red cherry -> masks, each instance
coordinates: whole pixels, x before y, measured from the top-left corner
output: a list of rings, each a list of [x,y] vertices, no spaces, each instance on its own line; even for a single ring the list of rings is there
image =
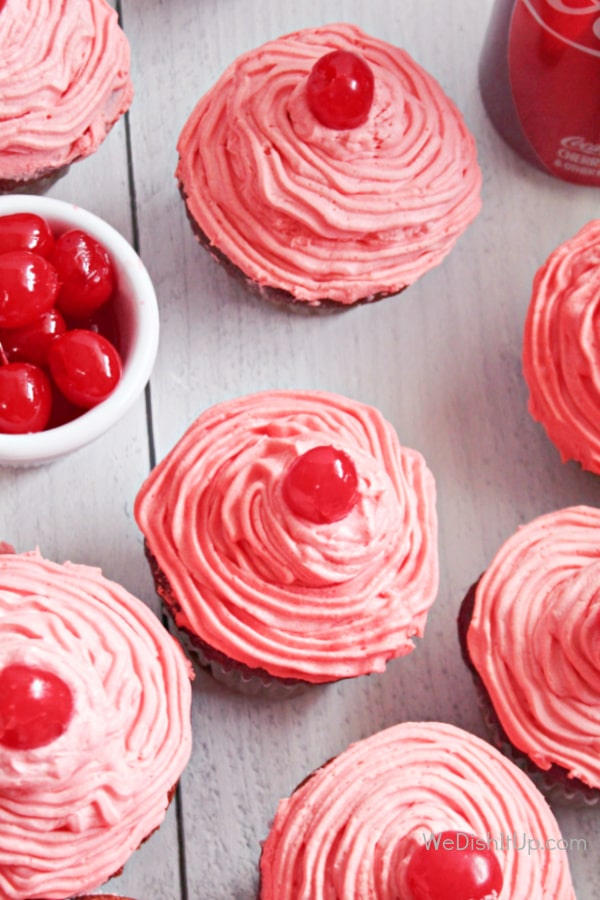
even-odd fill
[[[0,217],[0,254],[14,250],[28,250],[45,257],[49,255],[54,245],[54,238],[48,223],[41,217],[32,213],[22,212]]]
[[[69,686],[55,674],[40,668],[21,664],[10,664],[0,671],[0,744],[12,749],[33,749],[46,745],[60,736],[67,728],[73,713],[73,697]]]
[[[316,523],[330,523],[343,518],[352,510],[358,498],[358,479],[354,463],[346,453],[331,446],[317,446],[301,455],[290,465],[285,474],[282,486],[284,500],[295,515]]]
[[[100,334],[83,329],[73,329],[55,338],[50,347],[48,361],[51,375],[59,389],[70,402],[85,409],[93,407],[107,398],[119,382],[122,372],[122,364],[119,354],[110,342]]]
[[[410,900],[483,900],[496,897],[500,894],[503,882],[502,871],[497,857],[487,843],[473,835],[455,831],[445,831],[432,836],[430,844],[422,844],[418,846],[409,860],[406,872],[408,886],[410,890]]]
[[[56,270],[48,261],[38,254],[23,250],[14,250],[0,255],[0,328],[13,328],[27,325],[53,306],[58,292],[58,278]]]
[[[61,284],[56,305],[65,316],[80,320],[88,316],[108,300],[114,291],[115,279],[112,263],[106,250],[101,244],[81,230],[73,229],[63,233],[57,240],[52,259],[57,269]]]
[[[51,309],[40,316],[33,322],[20,328],[6,329],[0,329],[0,343],[3,347],[8,361],[27,361],[39,366],[47,365],[49,346],[54,337],[66,331],[66,324],[61,314],[55,309]]]
[[[51,386],[47,375],[37,366],[24,362],[0,364],[0,434],[20,434],[43,431],[50,417],[52,400]]]
[[[354,128],[362,124],[367,120],[374,96],[374,79],[372,71],[362,57],[348,51],[336,50],[323,56],[314,65],[308,77],[306,88],[309,108],[317,120],[327,127],[338,130]]]

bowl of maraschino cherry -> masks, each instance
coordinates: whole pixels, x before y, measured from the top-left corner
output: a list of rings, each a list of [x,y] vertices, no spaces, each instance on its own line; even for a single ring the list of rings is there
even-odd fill
[[[158,346],[159,320],[155,289],[145,266],[131,245],[118,231],[94,214],[75,205],[44,196],[12,195],[0,197],[0,465],[20,466],[46,464],[93,441],[116,423],[143,392],[151,373]]]

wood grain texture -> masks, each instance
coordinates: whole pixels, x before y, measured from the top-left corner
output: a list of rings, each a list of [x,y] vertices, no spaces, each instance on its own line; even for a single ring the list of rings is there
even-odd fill
[[[161,313],[161,343],[149,394],[150,424],[144,400],[108,435],[64,461],[37,470],[0,470],[0,537],[24,550],[37,545],[51,558],[94,563],[157,609],[132,510],[133,498],[155,455],[160,460],[199,412],[216,402],[265,388],[315,388],[336,391],[377,406],[395,426],[402,442],[422,451],[437,479],[440,526],[441,584],[424,639],[410,657],[392,662],[385,673],[312,690],[284,703],[236,696],[201,673],[195,681],[193,705],[194,751],[166,823],[104,890],[144,900],[255,900],[259,851],[278,801],[313,769],[354,741],[405,719],[446,720],[485,735],[473,687],[459,655],[455,619],[462,596],[516,526],[552,508],[578,503],[600,504],[600,479],[562,462],[543,431],[527,414],[527,391],[521,375],[521,335],[533,274],[553,248],[598,214],[599,192],[558,182],[532,169],[504,145],[485,116],[477,87],[477,60],[491,5],[490,0],[402,0],[307,0],[284,3],[262,0],[121,0],[122,21],[131,42],[135,96],[128,123],[119,123],[96,156],[75,166],[50,194],[79,203],[107,219],[127,236],[139,235],[139,250],[155,282]],[[446,260],[398,298],[328,317],[302,317],[278,310],[247,294],[196,245],[174,178],[177,136],[195,102],[238,54],[287,31],[340,20],[352,21],[371,33],[404,47],[438,79],[461,109],[476,138],[484,176],[483,211]],[[579,900],[600,898],[600,817],[597,811],[556,810],[566,837],[586,838],[587,852],[573,851],[570,860]],[[180,885],[180,853],[185,865]]]

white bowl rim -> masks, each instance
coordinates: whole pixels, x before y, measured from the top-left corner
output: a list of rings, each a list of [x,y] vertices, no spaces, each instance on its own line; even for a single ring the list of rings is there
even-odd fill
[[[18,435],[0,434],[0,465],[24,465],[48,462],[90,443],[115,424],[133,404],[148,382],[157,355],[159,336],[159,313],[155,289],[148,272],[139,255],[123,235],[99,216],[74,203],[44,196],[24,194],[0,195],[0,215],[7,215],[17,212],[32,212],[50,220],[62,221],[86,231],[106,247],[113,258],[118,257],[118,265],[126,269],[128,277],[135,282],[137,301],[135,305],[137,335],[128,355],[121,380],[111,395],[101,403],[70,422],[48,431]]]

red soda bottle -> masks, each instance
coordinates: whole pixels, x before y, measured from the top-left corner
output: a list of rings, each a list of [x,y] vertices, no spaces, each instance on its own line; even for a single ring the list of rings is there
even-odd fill
[[[581,184],[600,186],[600,0],[495,0],[480,61],[479,78],[482,97],[489,117],[504,139],[526,159],[548,173],[562,179]]]

